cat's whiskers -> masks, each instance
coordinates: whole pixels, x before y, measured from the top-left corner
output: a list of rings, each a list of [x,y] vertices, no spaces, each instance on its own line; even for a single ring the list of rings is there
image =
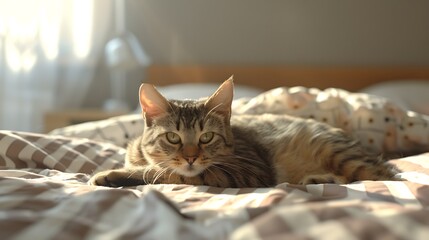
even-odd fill
[[[170,182],[171,177],[174,172],[175,174],[175,170],[171,171],[170,172],[170,173],[168,177],[168,182]]]
[[[147,179],[153,178],[153,176],[151,176],[150,172],[155,171],[155,173],[159,171],[159,169],[160,169],[164,168],[161,166],[162,162],[154,162],[150,165],[149,165],[144,169],[143,174],[143,179],[146,183],[150,183],[151,182]]]
[[[153,184],[155,184],[160,177],[165,174],[165,172],[169,169],[165,168],[162,168],[158,170],[154,175]]]
[[[130,179],[132,176],[133,175],[141,169],[136,168],[136,169],[129,168],[131,169],[128,170],[131,170],[128,176],[127,175],[127,179]]]
[[[142,175],[143,180],[146,184],[149,183],[148,174],[149,172],[153,170],[152,167],[146,167],[148,168],[144,168],[143,173],[143,177]]]

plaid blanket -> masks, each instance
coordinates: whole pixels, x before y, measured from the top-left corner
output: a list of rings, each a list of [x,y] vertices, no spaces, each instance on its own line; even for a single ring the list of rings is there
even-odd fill
[[[324,184],[301,186],[284,183],[272,188],[258,188],[226,189],[204,186],[176,185],[150,185],[127,188],[110,188],[86,185],[91,172],[122,166],[125,149],[109,143],[98,142],[88,139],[5,131],[0,132],[0,239],[275,239],[279,237],[290,239],[426,239],[429,235],[429,153],[391,161],[404,171],[401,175],[408,180],[401,182],[377,181],[364,181],[346,185]]]

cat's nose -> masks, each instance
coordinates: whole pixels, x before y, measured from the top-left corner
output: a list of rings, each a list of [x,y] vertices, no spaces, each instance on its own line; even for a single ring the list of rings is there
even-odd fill
[[[199,153],[199,148],[197,145],[193,144],[185,144],[183,147],[182,151],[182,155],[185,160],[191,165],[195,162],[198,157]]]
[[[189,165],[194,165],[192,164],[196,161],[197,157],[187,157],[185,158]]]

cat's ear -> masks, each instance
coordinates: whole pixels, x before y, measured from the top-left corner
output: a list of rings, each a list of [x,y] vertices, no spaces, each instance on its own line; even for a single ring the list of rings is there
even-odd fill
[[[139,95],[140,105],[142,109],[142,113],[148,124],[156,117],[164,114],[168,113],[169,108],[169,104],[167,100],[159,93],[153,85],[149,84],[141,84],[139,91]]]
[[[229,119],[231,115],[231,106],[233,99],[234,89],[233,80],[233,76],[232,76],[227,80],[217,89],[215,93],[211,95],[205,103],[206,108],[210,110],[208,111],[213,111],[226,117]]]

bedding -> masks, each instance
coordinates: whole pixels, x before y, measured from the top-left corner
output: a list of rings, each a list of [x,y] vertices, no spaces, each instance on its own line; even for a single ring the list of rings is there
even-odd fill
[[[394,102],[400,106],[416,112],[423,113],[427,115],[429,114],[429,107],[426,103],[429,101],[429,97],[427,93],[429,92],[429,81],[427,80],[407,79],[401,80],[389,81],[372,85],[360,90],[361,92],[384,97]]]
[[[197,99],[209,96],[216,91],[220,84],[210,83],[182,83],[180,84],[172,84],[165,86],[157,86],[157,90],[165,97],[169,99],[171,98],[176,99]],[[247,85],[234,84],[234,99],[250,97],[256,96],[263,92],[261,89],[255,87],[245,86]]]
[[[427,239],[429,235],[429,132],[427,116],[406,110],[384,98],[361,93],[352,93],[339,89],[329,89],[323,90],[299,87],[273,89],[250,99],[238,99],[233,103],[234,114],[259,114],[267,112],[312,118],[343,128],[361,140],[370,151],[382,153],[397,153],[397,158],[391,161],[403,171],[400,175],[406,181],[364,181],[341,185],[335,184],[313,184],[304,186],[283,183],[271,188],[224,188],[171,184],[150,185],[122,188],[112,188],[87,185],[91,173],[122,166],[127,141],[141,133],[143,123],[140,114],[127,115],[95,122],[86,123],[55,130],[49,134],[38,134],[26,132],[0,131],[0,239],[266,239]],[[408,157],[404,153],[414,153]]]

